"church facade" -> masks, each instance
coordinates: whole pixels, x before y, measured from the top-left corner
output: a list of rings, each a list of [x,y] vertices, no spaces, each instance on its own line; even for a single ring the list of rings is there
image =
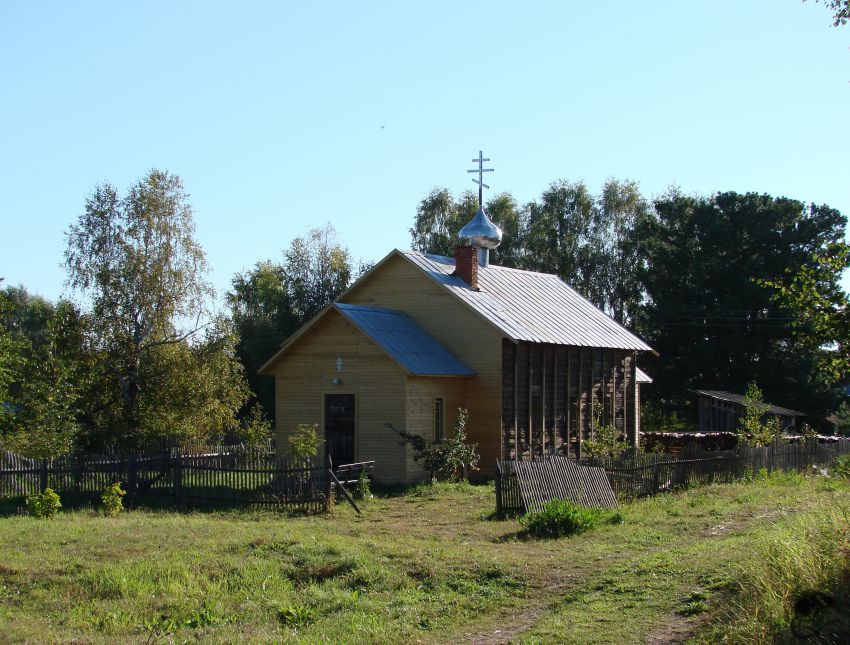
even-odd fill
[[[556,276],[490,265],[485,254],[488,232],[482,235],[467,234],[452,258],[395,249],[286,342],[259,372],[275,378],[277,442],[282,446],[298,424],[317,424],[334,463],[375,460],[375,478],[385,483],[418,481],[427,476],[391,428],[402,429],[434,441],[453,431],[458,407],[469,410],[467,433],[481,455],[479,477],[491,476],[497,459],[528,458],[555,451],[577,457],[598,426],[613,424],[631,443],[638,443],[640,412],[638,354],[652,349],[569,287]],[[494,227],[482,209],[480,225]]]

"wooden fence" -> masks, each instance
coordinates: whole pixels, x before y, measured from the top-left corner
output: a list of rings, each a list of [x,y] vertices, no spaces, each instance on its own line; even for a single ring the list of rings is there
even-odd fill
[[[838,456],[850,454],[850,439],[842,438],[832,442],[809,441],[797,443],[784,443],[780,441],[765,447],[742,447],[726,451],[706,451],[693,443],[677,455],[628,450],[619,455],[582,460],[581,465],[603,468],[617,497],[624,498],[653,495],[676,488],[713,483],[728,483],[742,479],[749,473],[754,474],[764,469],[770,472],[777,470],[802,472],[817,466],[829,466]],[[501,514],[521,513],[528,511],[517,475],[517,462],[499,462],[496,486],[497,496],[497,511]],[[548,456],[540,460],[565,459],[559,456]]]
[[[563,456],[556,455],[549,458],[530,461],[519,461],[497,462],[498,474],[496,481],[497,514],[502,517],[505,513],[504,503],[512,510],[521,508],[523,512],[533,512],[542,510],[546,502],[555,499],[569,500],[577,504],[590,507],[613,508],[617,506],[617,501],[605,472],[602,468],[580,465]],[[509,482],[505,491],[500,490],[504,481]]]
[[[0,497],[21,497],[40,492],[49,487],[62,495],[97,496],[113,482],[120,482],[127,493],[127,505],[148,504],[185,507],[196,506],[272,505],[305,512],[319,512],[328,508],[330,497],[330,481],[325,464],[319,459],[282,457],[266,449],[219,445],[163,449],[154,451],[121,453],[113,450],[100,453],[75,453],[51,459],[30,459],[8,452],[0,452]]]

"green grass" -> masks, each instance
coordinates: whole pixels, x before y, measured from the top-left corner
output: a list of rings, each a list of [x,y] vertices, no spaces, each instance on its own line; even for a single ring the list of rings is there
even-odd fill
[[[459,642],[479,638],[525,642],[638,643],[663,630],[694,629],[707,617],[714,618],[740,567],[764,539],[841,500],[850,504],[850,490],[844,482],[825,486],[810,478],[754,478],[753,482],[706,487],[634,502],[621,507],[622,524],[604,524],[576,537],[539,541],[522,538],[518,521],[492,521],[494,502],[492,486],[449,485],[423,486],[368,501],[361,517],[339,504],[331,517],[288,517],[272,512],[173,513],[138,510],[107,518],[93,509],[62,512],[49,521],[16,515],[0,519],[0,642],[132,642],[200,640],[204,642]]]

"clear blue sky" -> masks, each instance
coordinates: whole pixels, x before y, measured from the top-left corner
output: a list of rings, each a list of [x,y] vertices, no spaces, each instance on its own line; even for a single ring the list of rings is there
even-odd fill
[[[850,216],[850,26],[835,29],[825,6],[798,0],[732,0],[647,2],[287,2],[41,2],[4,0],[0,5],[0,211],[2,218],[0,277],[53,299],[63,292],[64,231],[81,214],[86,196],[98,182],[109,181],[122,191],[154,166],[182,176],[195,210],[198,236],[207,253],[215,286],[223,293],[235,273],[278,254],[292,238],[330,220],[355,256],[376,261],[393,247],[409,247],[409,230],[417,204],[434,185],[458,192],[473,187],[465,170],[481,148],[497,170],[487,178],[495,191],[510,191],[521,203],[534,198],[555,178],[582,179],[596,190],[608,176],[638,181],[646,195],[658,194],[674,183],[686,192],[757,191],[831,205]]]

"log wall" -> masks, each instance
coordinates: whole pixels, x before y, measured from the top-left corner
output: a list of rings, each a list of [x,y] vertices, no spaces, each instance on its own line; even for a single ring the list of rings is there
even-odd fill
[[[502,355],[502,453],[505,459],[527,459],[554,452],[580,457],[582,442],[595,438],[595,429],[601,425],[614,424],[634,444],[638,435],[635,423],[637,402],[635,387],[635,352],[626,350],[578,347],[530,343],[515,343],[504,339]]]

